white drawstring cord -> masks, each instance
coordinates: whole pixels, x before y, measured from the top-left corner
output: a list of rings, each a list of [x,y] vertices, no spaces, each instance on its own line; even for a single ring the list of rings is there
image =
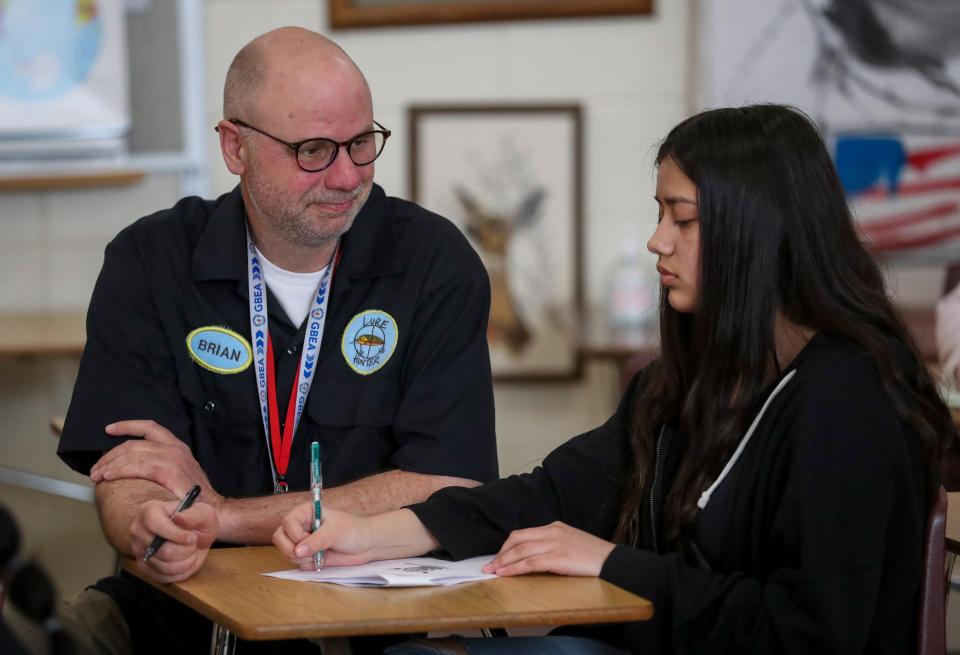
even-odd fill
[[[797,369],[794,369],[783,378],[770,394],[744,436],[741,440],[737,448],[722,470],[715,482],[705,491],[701,495],[697,502],[697,505],[701,511],[706,507],[712,494],[725,478],[738,460],[755,430],[765,412],[773,400],[777,395],[795,375]]]

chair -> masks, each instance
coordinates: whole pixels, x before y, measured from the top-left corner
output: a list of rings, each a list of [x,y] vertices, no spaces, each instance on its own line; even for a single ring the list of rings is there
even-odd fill
[[[954,438],[941,463],[941,480],[948,491],[960,491],[960,439]],[[946,267],[942,296],[948,295],[960,282],[960,262]],[[960,410],[952,409],[955,427],[960,431]]]
[[[949,580],[956,553],[946,554],[947,492],[941,485],[929,514],[925,530],[921,593],[918,627],[918,655],[944,655],[946,651],[946,601],[949,590]]]

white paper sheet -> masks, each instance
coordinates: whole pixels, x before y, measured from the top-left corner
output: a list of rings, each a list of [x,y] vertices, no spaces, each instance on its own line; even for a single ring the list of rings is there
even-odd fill
[[[323,567],[320,572],[293,569],[262,574],[271,577],[309,582],[327,582],[347,586],[370,587],[403,587],[446,586],[498,577],[493,574],[486,574],[481,571],[482,567],[493,559],[494,555],[485,555],[455,562],[426,557],[421,557],[379,561],[357,566]]]

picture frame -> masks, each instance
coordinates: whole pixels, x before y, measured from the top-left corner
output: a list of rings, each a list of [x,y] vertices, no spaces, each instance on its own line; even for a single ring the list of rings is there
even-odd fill
[[[830,11],[809,11],[811,3],[804,0],[789,0],[776,5],[745,0],[700,0],[694,7],[700,38],[696,60],[697,102],[698,107],[737,106],[760,101],[787,104],[803,110],[817,124],[830,153],[859,230],[872,255],[892,271],[918,267],[935,269],[956,264],[960,250],[960,170],[958,91],[960,87],[960,50],[938,45],[953,42],[960,19],[960,3],[944,3],[945,12],[931,10],[927,3],[903,3],[904,11],[892,16],[872,4],[833,2]],[[924,65],[876,65],[902,56],[905,41],[930,44]],[[876,34],[886,36],[873,42]],[[872,48],[860,47],[870,41]]]
[[[396,0],[329,0],[329,24],[333,29],[366,27],[379,27],[496,21],[627,15],[647,15],[653,12],[653,0],[422,0],[418,1]]]
[[[409,107],[409,198],[449,219],[463,231],[486,266],[491,282],[491,310],[488,337],[495,381],[564,381],[579,378],[582,369],[577,327],[583,310],[582,253],[582,112],[577,104],[489,105],[422,105]]]

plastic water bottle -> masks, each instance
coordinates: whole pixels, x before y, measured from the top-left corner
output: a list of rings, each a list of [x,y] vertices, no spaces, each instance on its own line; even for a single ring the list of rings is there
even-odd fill
[[[643,258],[638,240],[634,236],[622,239],[620,251],[613,270],[610,282],[608,306],[608,320],[610,328],[620,333],[627,333],[631,335],[643,334],[651,328],[656,316],[658,293],[657,281],[652,272],[651,264]]]

